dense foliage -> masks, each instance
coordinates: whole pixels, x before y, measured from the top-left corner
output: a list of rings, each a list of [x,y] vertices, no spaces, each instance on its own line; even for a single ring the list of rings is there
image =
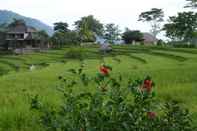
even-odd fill
[[[116,42],[114,41],[118,41],[120,38],[120,30],[118,26],[119,25],[116,25],[112,23],[110,24],[105,25],[105,30],[104,37],[107,41],[109,43],[113,44]]]
[[[82,17],[80,20],[76,21],[74,25],[75,25],[77,32],[79,32],[80,36],[81,36],[81,40],[84,42],[93,42],[97,39],[95,38],[96,36],[97,35],[102,35],[103,33],[103,24],[99,23],[101,22],[99,21],[96,19],[95,19],[93,15],[88,15],[90,16]]]
[[[143,34],[139,31],[135,30],[137,31],[131,31],[133,30],[125,29],[127,30],[123,33],[122,38],[125,42],[127,44],[132,44],[134,42],[139,42],[143,41]]]
[[[169,23],[168,23],[164,25],[164,29],[166,32],[166,36],[174,40],[184,41],[189,42],[194,38],[194,32],[196,31],[197,25],[197,13],[191,12],[185,12],[181,13],[178,13],[178,16],[176,16],[170,17]]]
[[[65,53],[64,57],[65,55],[65,58],[72,59],[76,60],[75,59],[79,60],[83,60],[85,57],[86,53],[84,49],[82,48],[71,48]]]
[[[78,32],[70,30],[69,28],[68,30],[68,24],[65,22],[56,22],[58,23],[54,23],[54,30],[55,32],[51,38],[51,42],[53,43],[54,47],[56,47],[60,48],[64,46],[69,44],[69,45],[73,44],[76,45],[80,43],[81,39]]]
[[[66,22],[56,22],[58,23],[54,23],[54,31],[57,32],[66,32],[64,33],[69,32],[68,25]]]
[[[190,131],[194,130],[191,124],[190,115],[188,110],[181,108],[176,101],[168,102],[163,105],[156,101],[154,89],[154,83],[149,76],[143,80],[139,80],[133,81],[129,80],[126,88],[121,84],[123,80],[121,75],[112,78],[110,74],[113,68],[104,64],[100,65],[99,72],[94,78],[89,77],[83,70],[84,66],[82,62],[80,69],[71,69],[67,71],[77,76],[69,80],[63,76],[59,76],[59,79],[62,83],[58,89],[63,93],[64,98],[62,103],[59,108],[52,108],[45,106],[39,101],[38,96],[33,98],[31,104],[31,108],[39,111],[40,117],[40,121],[47,131],[130,131],[134,130],[141,131],[157,131],[158,129],[161,131]],[[91,92],[87,90],[80,92],[75,92],[78,84],[84,85],[84,88],[91,84],[93,89],[95,87],[95,92]]]
[[[58,31],[59,32],[55,32],[51,38],[51,42],[52,42],[54,47],[57,48],[61,48],[65,46],[66,45],[77,45],[79,44],[81,39],[80,38],[80,37],[78,33],[74,31],[70,31],[66,32]]]

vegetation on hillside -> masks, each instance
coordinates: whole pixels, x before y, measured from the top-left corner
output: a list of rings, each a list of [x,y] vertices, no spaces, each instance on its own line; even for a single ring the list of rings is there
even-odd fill
[[[21,19],[25,21],[28,26],[31,26],[39,30],[43,30],[47,32],[49,36],[50,35],[54,34],[53,33],[53,31],[52,27],[49,26],[38,20],[31,18],[20,15],[11,11],[4,10],[0,10],[0,25],[4,24],[5,26],[5,24],[8,25],[13,22],[14,19],[20,20]]]

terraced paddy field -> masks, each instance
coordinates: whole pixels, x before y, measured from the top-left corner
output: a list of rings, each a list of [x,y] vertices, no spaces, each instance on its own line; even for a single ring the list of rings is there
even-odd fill
[[[62,75],[66,77],[70,76],[65,72],[72,68],[78,68],[80,64],[78,60],[65,57],[65,53],[69,51],[72,47],[67,47],[60,50],[50,50],[44,53],[36,53],[25,55],[1,55],[0,58],[0,131],[38,131],[43,129],[37,122],[37,116],[29,110],[30,106],[30,98],[38,94],[41,100],[52,105],[56,105],[61,102],[61,95],[57,90],[58,80],[58,76]],[[112,75],[122,74],[124,77],[126,86],[126,80],[130,78],[134,80],[137,78],[143,78],[147,75],[151,75],[156,84],[155,89],[157,93],[157,97],[161,102],[171,100],[176,100],[189,109],[192,114],[192,117],[196,126],[197,124],[197,49],[171,48],[150,47],[134,46],[113,46],[113,52],[104,56],[104,61],[113,67]],[[93,75],[97,72],[103,56],[98,51],[98,47],[94,46],[90,46],[88,47],[73,47],[84,51],[83,52],[84,56],[85,70],[89,75]],[[30,72],[29,68],[33,64],[36,68]],[[91,87],[82,88],[77,91],[83,90],[91,90]]]

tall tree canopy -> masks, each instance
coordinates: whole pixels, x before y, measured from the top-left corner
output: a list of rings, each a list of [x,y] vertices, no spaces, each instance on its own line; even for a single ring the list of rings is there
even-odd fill
[[[53,41],[54,46],[61,48],[62,47],[67,44],[78,44],[80,42],[79,33],[75,31],[69,30],[68,28],[68,24],[65,22],[56,22],[58,23],[54,23],[54,28],[55,32],[51,38],[52,43]]]
[[[188,3],[185,7],[197,8],[197,0],[186,0]]]
[[[57,32],[57,31],[60,32],[68,32],[69,31],[68,26],[69,25],[65,22],[56,22],[58,23],[54,23],[54,31]]]
[[[186,41],[190,41],[194,36],[194,32],[196,32],[197,26],[197,13],[191,12],[184,12],[182,13],[178,13],[178,16],[174,16],[169,18],[169,23],[168,23],[164,25],[164,29],[166,32],[166,36],[172,39],[173,40]]]
[[[85,28],[86,28],[85,30],[88,30],[89,31],[96,34],[97,35],[102,35],[103,31],[103,24],[99,23],[101,22],[99,21],[96,19],[95,19],[93,15],[88,15],[90,16],[83,17],[79,20],[74,23],[76,24],[74,24],[76,28],[79,32]]]
[[[161,30],[161,26],[160,23],[164,21],[164,13],[162,9],[152,8],[150,11],[142,12],[139,17],[139,21],[148,22],[150,23],[152,28],[151,31],[151,32],[154,36],[155,37],[159,34]]]
[[[55,32],[51,38],[51,40],[54,46],[60,48],[62,48],[65,44],[65,33],[63,32],[58,32],[60,31],[56,32]]]
[[[125,29],[127,30],[123,33],[122,38],[125,42],[127,44],[132,44],[134,42],[138,42],[143,41],[143,34],[141,32],[137,30],[133,30],[133,31],[127,28]]]
[[[119,38],[120,36],[120,32],[121,32],[118,26],[119,25],[116,25],[112,23],[108,24],[105,26],[105,31],[104,35],[105,39],[107,39],[108,42],[112,44],[115,44],[113,43],[121,38]]]
[[[89,21],[84,20],[84,22],[83,20],[80,26],[80,29],[77,30],[80,36],[80,40],[83,42],[92,42],[96,41],[96,37],[94,32],[92,31],[94,30],[90,30],[90,27],[88,26],[90,26],[88,22]]]

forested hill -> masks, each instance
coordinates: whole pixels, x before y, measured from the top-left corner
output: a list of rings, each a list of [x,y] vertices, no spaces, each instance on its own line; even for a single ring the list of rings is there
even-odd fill
[[[39,30],[43,30],[47,32],[50,35],[54,34],[53,33],[53,28],[44,23],[39,20],[32,18],[23,16],[14,12],[5,10],[0,10],[0,25],[5,24],[6,24],[6,25],[11,23],[13,20],[14,19],[23,19],[26,23],[26,24],[35,28]]]

